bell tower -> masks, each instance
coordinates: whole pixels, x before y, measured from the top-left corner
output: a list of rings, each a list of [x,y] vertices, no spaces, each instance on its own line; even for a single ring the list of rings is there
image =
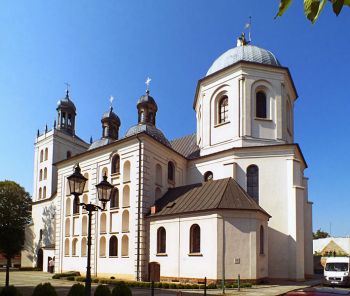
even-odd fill
[[[57,125],[57,129],[65,132],[69,134],[70,135],[74,135],[75,133],[75,126],[76,108],[74,104],[70,99],[69,95],[69,91],[67,88],[66,92],[66,96],[62,99],[58,101],[56,111],[57,109],[58,115],[57,120],[58,124]]]

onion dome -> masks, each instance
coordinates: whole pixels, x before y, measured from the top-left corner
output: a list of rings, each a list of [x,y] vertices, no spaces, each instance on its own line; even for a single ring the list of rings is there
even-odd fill
[[[163,144],[167,146],[171,147],[171,145],[161,130],[160,130],[154,126],[149,124],[138,124],[134,126],[130,127],[125,136],[126,137],[128,137],[143,132],[147,134]]]
[[[66,94],[66,96],[58,101],[56,110],[63,109],[70,109],[75,111],[73,112],[76,112],[76,108],[74,104],[70,99],[69,95],[69,91],[67,89]]]
[[[113,122],[118,125],[120,126],[121,123],[119,118],[113,111],[113,107],[110,107],[110,110],[106,112],[102,115],[102,117],[101,121],[109,121]]]
[[[206,75],[207,76],[236,63],[242,61],[257,63],[261,64],[277,66],[281,66],[278,60],[273,53],[265,49],[252,45],[242,45],[234,48],[230,49],[217,58],[211,66],[208,71]]]

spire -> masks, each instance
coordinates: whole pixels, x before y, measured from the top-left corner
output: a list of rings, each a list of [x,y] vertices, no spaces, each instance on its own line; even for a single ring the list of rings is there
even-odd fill
[[[45,129],[45,133],[49,132],[48,131],[48,127],[46,123]]]
[[[40,132],[38,128],[37,133],[37,137],[41,136],[40,135]]]
[[[55,130],[56,127],[56,120],[54,120],[54,125],[53,126]]]
[[[90,144],[94,143],[93,142],[93,139],[91,135],[90,140]]]

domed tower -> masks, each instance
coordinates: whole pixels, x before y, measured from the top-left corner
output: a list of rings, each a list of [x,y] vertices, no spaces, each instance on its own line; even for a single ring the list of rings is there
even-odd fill
[[[288,68],[282,66],[274,54],[267,50],[247,43],[242,35],[237,42],[237,47],[230,49],[217,58],[210,67],[205,77],[199,80],[193,106],[196,112],[197,122],[197,143],[201,150],[201,156],[236,147],[255,146],[293,143],[294,138],[293,121],[293,109],[294,103],[297,98],[297,93]]]
[[[69,91],[67,88],[66,95],[66,96],[57,102],[57,107],[56,109],[58,113],[58,120],[57,129],[69,133],[67,134],[74,135],[75,133],[75,126],[76,108],[74,104],[70,99],[69,95]]]
[[[121,123],[119,118],[113,111],[113,107],[111,106],[109,111],[104,113],[101,120],[103,130],[102,133],[102,138],[105,138],[114,140],[118,140],[119,134],[119,130]]]

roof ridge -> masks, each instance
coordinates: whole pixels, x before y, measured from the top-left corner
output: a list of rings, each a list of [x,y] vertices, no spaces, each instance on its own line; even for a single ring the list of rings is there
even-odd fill
[[[183,138],[196,135],[196,132],[194,132],[192,133],[187,135],[172,139],[169,141],[172,142],[180,139],[184,139]]]
[[[219,207],[223,200],[225,194],[228,188],[229,184],[229,182],[232,178],[233,177],[228,177],[221,180],[225,180],[226,182],[226,184],[222,194],[219,201],[217,205],[217,207]]]

